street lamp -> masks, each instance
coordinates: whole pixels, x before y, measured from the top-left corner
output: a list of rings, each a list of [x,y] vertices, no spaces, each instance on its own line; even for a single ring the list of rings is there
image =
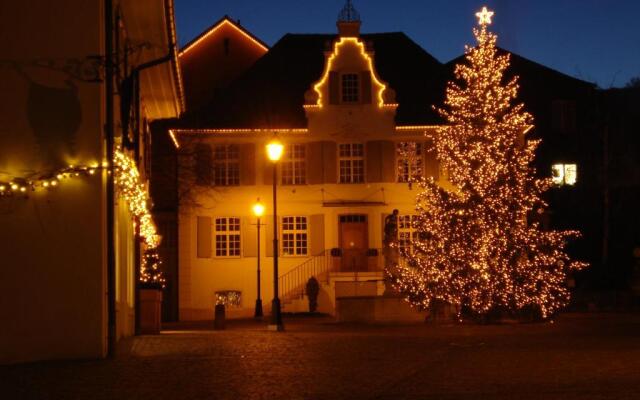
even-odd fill
[[[272,303],[272,319],[268,330],[273,330],[280,331],[284,330],[281,313],[281,308],[278,290],[278,230],[277,207],[276,189],[277,181],[277,163],[282,157],[284,146],[276,137],[266,145],[266,150],[268,158],[272,161],[273,165],[273,239],[273,260],[274,282],[274,297]]]
[[[261,318],[263,315],[262,303],[261,294],[261,275],[260,264],[261,260],[260,243],[260,234],[261,222],[260,218],[264,213],[265,206],[260,203],[260,199],[258,198],[256,203],[253,205],[252,209],[254,214],[257,218],[257,296],[255,305],[255,309],[254,318]]]

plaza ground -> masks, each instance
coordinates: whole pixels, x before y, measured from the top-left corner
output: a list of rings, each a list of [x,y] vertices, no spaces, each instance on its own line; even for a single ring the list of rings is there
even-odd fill
[[[178,324],[169,326],[160,336],[140,336],[122,342],[114,360],[58,361],[0,367],[0,397],[4,399],[455,399],[640,399],[640,314],[563,314],[552,323],[495,325],[354,325],[336,324],[329,318],[285,317],[287,331],[282,333],[268,332],[265,324],[252,321],[228,321],[226,331],[210,331],[211,323]]]

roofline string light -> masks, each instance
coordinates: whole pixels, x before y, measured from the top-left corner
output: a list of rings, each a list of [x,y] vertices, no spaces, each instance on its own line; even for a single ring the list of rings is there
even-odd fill
[[[30,179],[18,177],[14,177],[4,181],[0,181],[0,197],[19,195],[23,195],[26,197],[28,193],[46,189],[51,189],[56,187],[63,181],[71,178],[85,176],[92,176],[98,171],[106,167],[106,162],[101,166],[95,163],[88,166],[84,165],[78,166],[71,165],[53,172],[42,175],[35,179]]]
[[[186,54],[198,44],[214,33],[223,26],[228,24],[234,28],[253,43],[261,49],[266,52],[270,49],[269,48],[257,40],[235,24],[226,18],[221,22],[209,30],[209,31],[193,42],[189,44],[183,49],[180,51],[179,55],[180,57]]]
[[[219,129],[169,129],[168,133],[176,149],[180,149],[181,145],[178,139],[178,135],[196,135],[223,134],[267,134],[271,135],[275,132],[282,134],[301,134],[308,133],[308,128],[221,128]]]
[[[394,107],[398,104],[385,104],[383,94],[386,89],[386,85],[378,78],[373,65],[373,61],[370,55],[366,51],[364,43],[357,38],[353,37],[342,37],[339,41],[335,42],[333,52],[329,58],[324,72],[322,78],[313,87],[318,95],[318,99],[315,105],[305,105],[305,108],[316,107],[323,108],[321,86],[324,86],[332,69],[333,62],[339,53],[339,51],[345,44],[350,43],[357,45],[361,51],[361,55],[366,59],[372,76],[372,81],[378,88],[377,93],[378,101],[378,105],[380,108],[387,107]]]

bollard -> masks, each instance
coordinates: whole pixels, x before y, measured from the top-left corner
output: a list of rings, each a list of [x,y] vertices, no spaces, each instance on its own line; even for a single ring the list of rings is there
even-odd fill
[[[214,330],[224,330],[225,328],[225,305],[223,304],[217,304],[215,307],[214,328]]]

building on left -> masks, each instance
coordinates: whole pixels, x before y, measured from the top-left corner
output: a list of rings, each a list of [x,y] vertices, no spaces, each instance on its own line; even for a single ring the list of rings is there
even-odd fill
[[[146,190],[150,167],[150,143],[149,124],[156,119],[177,118],[184,110],[184,98],[177,56],[173,0],[108,0],[94,1],[66,0],[58,2],[0,2],[0,94],[0,322],[0,364],[50,359],[103,357],[113,350],[117,340],[136,333],[137,283],[147,236],[153,235],[154,224],[144,217],[150,207]],[[127,171],[127,181],[119,180],[119,172]]]

